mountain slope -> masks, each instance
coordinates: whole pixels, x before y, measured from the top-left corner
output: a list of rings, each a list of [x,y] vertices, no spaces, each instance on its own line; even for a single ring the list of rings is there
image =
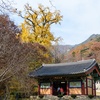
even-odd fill
[[[85,43],[92,41],[96,41],[99,37],[100,39],[100,34],[94,34],[92,35],[87,39],[83,42],[80,44],[87,44]]]
[[[80,44],[79,44],[75,46],[74,47],[74,48],[69,51],[71,52],[66,53],[67,57],[66,55],[67,61],[76,61],[84,59],[89,59],[93,58],[97,60],[99,63],[100,61],[100,35],[98,34],[94,34],[92,35],[86,40]]]

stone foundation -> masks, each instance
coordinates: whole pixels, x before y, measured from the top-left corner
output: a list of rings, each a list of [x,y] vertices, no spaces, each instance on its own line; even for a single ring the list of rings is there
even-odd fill
[[[74,99],[70,96],[67,96],[67,95],[60,98],[56,96],[49,95],[45,95],[43,98],[39,98],[39,96],[30,96],[30,100],[96,100],[100,100],[100,96],[95,97],[91,99],[87,96],[81,95],[82,96],[78,96]]]

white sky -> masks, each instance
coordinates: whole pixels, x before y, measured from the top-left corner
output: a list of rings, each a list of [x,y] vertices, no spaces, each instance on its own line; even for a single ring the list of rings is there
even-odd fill
[[[100,34],[100,0],[51,0],[52,4],[56,7],[57,10],[60,10],[61,14],[62,16],[63,14],[63,19],[61,23],[61,25],[57,24],[53,25],[52,30],[51,28],[52,34],[53,32],[56,37],[62,37],[63,39],[63,41],[59,43],[62,44],[70,44],[72,45],[80,43],[87,39],[90,35],[95,34]],[[45,6],[49,6],[49,7],[54,9],[50,3],[49,0],[13,0],[16,4],[13,6],[15,7],[19,9],[19,10],[23,10],[26,3],[28,3],[35,9],[37,8],[38,4],[41,4]],[[11,18],[17,23],[15,24],[20,24],[22,21],[22,19],[18,17],[16,16],[18,15],[12,15]]]

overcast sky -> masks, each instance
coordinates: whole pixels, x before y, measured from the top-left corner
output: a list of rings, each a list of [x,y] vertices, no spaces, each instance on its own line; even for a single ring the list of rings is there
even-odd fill
[[[87,39],[90,35],[95,34],[100,34],[100,0],[51,0],[52,4],[55,6],[57,10],[60,10],[61,14],[62,16],[63,14],[63,19],[61,23],[61,25],[53,25],[52,29],[51,30],[53,34],[57,37],[61,37],[63,38],[62,42],[59,43],[62,44],[70,44],[72,45],[80,43]],[[49,0],[12,0],[16,3],[14,7],[18,8],[19,10],[23,10],[26,3],[28,3],[35,9],[37,9],[38,4],[41,4],[45,6],[49,6],[52,9],[56,9],[50,4]],[[15,15],[11,16],[11,18],[17,23],[15,24],[20,24],[22,21],[23,20]]]

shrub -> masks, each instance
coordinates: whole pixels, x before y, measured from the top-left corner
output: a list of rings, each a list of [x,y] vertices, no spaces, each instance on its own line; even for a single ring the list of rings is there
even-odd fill
[[[43,98],[45,96],[43,95],[39,95],[39,98]]]
[[[10,95],[10,100],[15,100],[15,99],[14,95]],[[1,100],[2,100],[2,99],[1,98]]]
[[[88,95],[88,96],[91,100],[94,96],[92,95]]]
[[[71,94],[71,96],[74,100],[75,99],[77,95],[75,94]]]
[[[32,95],[37,96],[38,94],[38,92],[33,92]]]
[[[14,91],[10,93],[10,95],[16,97],[16,92]]]
[[[58,94],[59,99],[60,98],[64,96],[62,94]]]
[[[10,95],[15,95],[15,92],[11,92]]]
[[[19,93],[16,93],[16,97],[21,98],[22,98],[21,95],[20,91]]]

